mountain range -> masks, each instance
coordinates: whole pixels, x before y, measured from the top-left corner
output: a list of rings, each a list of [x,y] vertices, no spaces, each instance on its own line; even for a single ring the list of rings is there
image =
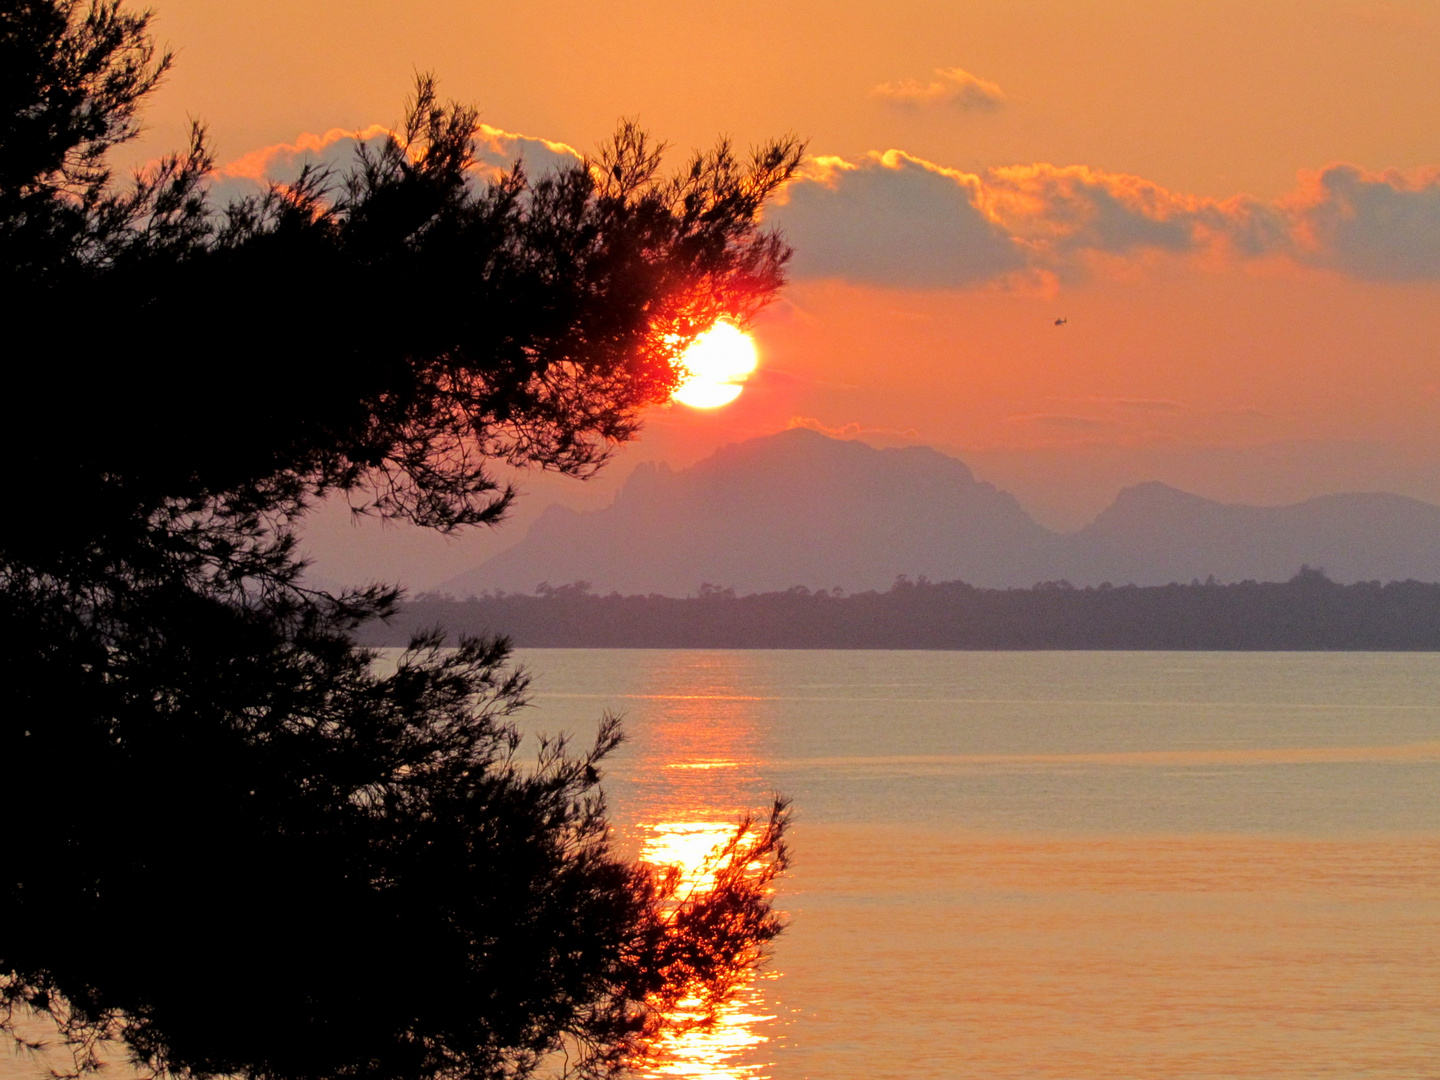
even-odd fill
[[[706,585],[749,593],[800,587],[854,591],[887,588],[901,575],[995,587],[1025,587],[1043,581],[1153,585],[1202,579],[1286,581],[1303,565],[1323,568],[1334,581],[1440,579],[1440,506],[1384,493],[1337,494],[1279,507],[1222,504],[1155,482],[1127,488],[1091,524],[1074,533],[1056,533],[1035,522],[1012,495],[976,478],[963,462],[924,446],[882,449],[797,428],[725,447],[686,470],[651,464],[639,465],[607,509],[583,513],[552,505],[518,544],[437,588],[456,597],[585,581],[601,593],[690,595]]]

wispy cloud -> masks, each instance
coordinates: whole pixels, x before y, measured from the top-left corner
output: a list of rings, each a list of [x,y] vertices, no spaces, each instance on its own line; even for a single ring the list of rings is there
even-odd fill
[[[956,67],[936,69],[935,78],[927,82],[909,79],[881,84],[873,88],[872,95],[894,106],[909,109],[943,106],[982,110],[994,110],[1004,103],[1005,95],[997,84]]]
[[[1188,440],[1224,443],[1255,438],[1256,421],[1277,419],[1251,407],[1219,408],[1193,405],[1171,399],[1098,395],[1050,396],[1040,410],[1009,415],[998,421],[994,428],[1000,442],[1012,437],[1030,445],[1090,445],[1135,446]]]
[[[852,439],[864,436],[878,436],[909,441],[917,440],[920,436],[915,428],[909,428],[901,430],[863,425],[857,422],[851,422],[835,426],[828,426],[817,418],[801,416],[792,416],[787,425],[787,429],[802,428],[840,439]]]

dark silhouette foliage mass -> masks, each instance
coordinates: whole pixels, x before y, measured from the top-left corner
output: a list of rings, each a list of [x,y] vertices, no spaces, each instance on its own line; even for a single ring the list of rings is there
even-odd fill
[[[795,169],[801,147],[780,140],[743,161],[724,143],[667,179],[658,148],[630,124],[594,159],[532,181],[519,165],[495,184],[474,179],[475,111],[441,101],[423,77],[400,130],[340,176],[309,170],[294,183],[221,208],[206,195],[211,156],[198,127],[188,148],[121,184],[106,155],[136,133],[137,108],[172,62],[149,38],[148,17],[110,0],[20,0],[0,6],[0,299],[8,325],[34,331],[7,345],[10,508],[0,520],[0,749],[11,826],[0,884],[0,1027],[37,1012],[56,1022],[80,1072],[97,1064],[102,1042],[118,1039],[143,1070],[283,1079],[610,1075],[636,1056],[681,994],[723,995],[779,929],[767,886],[785,862],[783,807],[737,829],[712,892],[680,896],[678,879],[623,860],[611,848],[598,774],[620,734],[611,720],[583,753],[554,740],[525,758],[512,719],[527,686],[497,638],[467,638],[453,651],[422,635],[388,674],[354,641],[357,627],[394,609],[398,593],[380,585],[332,597],[303,587],[294,528],[317,498],[343,491],[358,510],[447,530],[499,520],[514,493],[490,474],[496,460],[587,474],[676,383],[679,350],[720,315],[743,321],[778,290],[789,249],[757,224],[761,204]]]

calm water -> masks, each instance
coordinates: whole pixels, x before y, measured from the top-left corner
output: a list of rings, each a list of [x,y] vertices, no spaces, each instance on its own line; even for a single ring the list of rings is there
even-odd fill
[[[778,899],[793,920],[770,965],[713,1032],[672,1046],[651,1075],[762,1080],[918,1078],[1195,1078],[1440,1077],[1440,658],[1421,654],[998,653],[530,650],[520,656],[538,678],[530,726],[586,734],[604,708],[625,713],[631,741],[611,764],[607,785],[626,845],[655,861],[694,862],[740,812],[784,791],[796,801],[795,862]]]
[[[777,899],[792,919],[767,971],[746,989],[714,1029],[670,1044],[648,1077],[720,1080],[1122,1080],[1440,1078],[1440,657],[1421,654],[996,653],[532,650],[520,654],[537,678],[527,727],[587,735],[604,709],[626,713],[630,742],[612,762],[606,784],[624,845],[650,860],[694,866],[744,809],[764,807],[776,790],[795,799],[795,865]],[[0,1078],[36,1080],[42,1063],[0,1054]]]

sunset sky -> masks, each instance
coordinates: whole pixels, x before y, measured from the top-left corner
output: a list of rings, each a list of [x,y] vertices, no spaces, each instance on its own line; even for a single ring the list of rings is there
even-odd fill
[[[311,532],[323,573],[397,577],[424,589],[511,543],[546,502],[601,505],[638,460],[688,464],[722,444],[799,424],[884,445],[927,443],[959,456],[1052,527],[1078,528],[1127,484],[1155,478],[1220,500],[1280,503],[1334,491],[1389,490],[1440,502],[1440,25],[1440,1],[1157,2],[980,0],[677,3],[455,2],[158,0],[156,35],[178,52],[175,70],[151,104],[136,164],[182,143],[191,117],[208,124],[227,186],[285,173],[305,146],[324,156],[350,152],[340,134],[396,122],[416,70],[435,72],[446,95],[479,105],[496,165],[521,151],[532,165],[599,145],[621,117],[633,117],[681,154],[728,134],[742,147],[789,132],[808,140],[812,163],[770,215],[797,248],[790,287],[755,327],[761,365],[735,403],[707,413],[672,404],[593,485],[534,480],[528,502],[501,532],[450,542],[397,529],[349,529],[338,514],[323,514]]]

